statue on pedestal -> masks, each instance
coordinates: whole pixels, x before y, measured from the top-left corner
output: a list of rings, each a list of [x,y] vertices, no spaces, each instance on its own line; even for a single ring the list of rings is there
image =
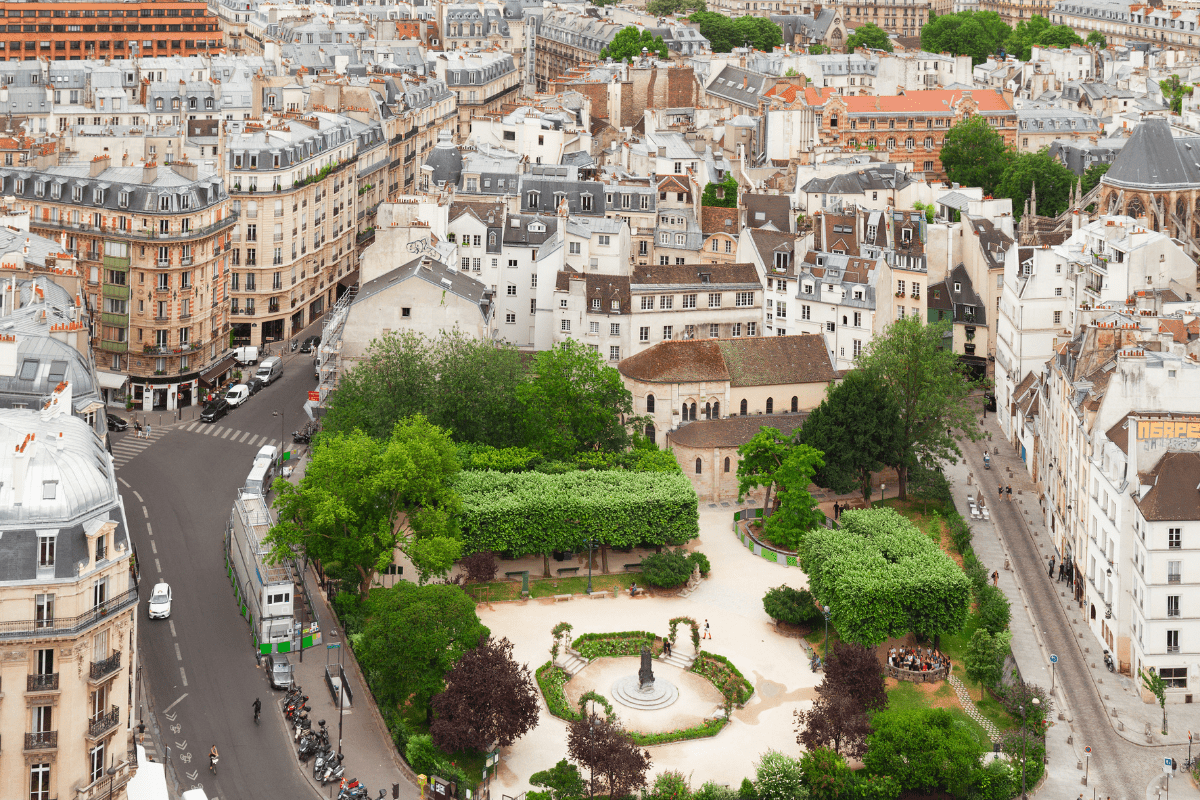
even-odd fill
[[[644,646],[641,649],[641,664],[638,675],[641,690],[645,691],[653,686],[655,680],[652,672],[651,659],[651,654],[648,648]]]

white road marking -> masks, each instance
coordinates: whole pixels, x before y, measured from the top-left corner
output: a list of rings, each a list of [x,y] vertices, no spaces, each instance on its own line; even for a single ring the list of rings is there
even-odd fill
[[[169,627],[173,638],[176,637],[176,632],[175,627],[173,623],[173,620],[169,620]]]
[[[184,687],[188,686],[187,677],[186,679],[186,674],[183,667],[180,667],[182,683]]]
[[[196,422],[193,422],[183,430],[189,431],[189,432],[194,430],[200,423]]]
[[[164,715],[165,715],[180,702],[189,695],[185,692],[184,694],[171,703],[164,711]],[[174,717],[169,717],[170,721],[174,721]]]
[[[153,554],[157,554],[156,544],[152,539],[151,543],[152,549]]]
[[[174,648],[175,646],[175,651],[177,656],[177,660],[182,661],[182,657],[180,647],[178,643],[175,643]]]
[[[151,525],[148,521],[146,525],[148,535],[152,536],[153,534],[152,530]]]
[[[136,490],[132,492],[133,494],[137,499],[139,503],[143,503],[145,502],[141,495],[136,491]]]
[[[125,486],[127,488],[131,488],[131,485],[126,481],[122,478],[118,478],[119,482]]]
[[[144,515],[144,517],[148,519],[149,515],[148,516],[148,511],[145,505],[143,505],[142,508]]]
[[[246,431],[248,432],[243,433],[242,437],[239,439],[239,443],[242,443],[246,441],[250,434],[250,432]]]
[[[155,561],[156,571],[160,573],[162,572],[161,567],[159,560],[156,557]]]
[[[224,439],[228,438],[231,433],[235,433],[234,429],[231,428],[226,431],[226,433],[220,438]]]

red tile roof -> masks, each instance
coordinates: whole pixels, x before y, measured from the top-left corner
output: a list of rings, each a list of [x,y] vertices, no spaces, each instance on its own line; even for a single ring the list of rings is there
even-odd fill
[[[963,97],[965,91],[941,89],[913,91],[900,95],[875,97],[871,96],[847,96],[842,98],[849,113],[911,114],[915,113],[951,115]],[[1000,93],[994,90],[977,90],[969,91],[981,112],[1013,111]]]
[[[836,87],[825,87],[815,88],[810,86],[805,88],[804,93],[807,104],[811,106],[822,106],[832,96],[837,93]]]

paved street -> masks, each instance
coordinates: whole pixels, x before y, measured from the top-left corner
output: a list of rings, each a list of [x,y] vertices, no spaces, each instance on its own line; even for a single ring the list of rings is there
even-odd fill
[[[249,471],[251,458],[264,441],[281,438],[281,420],[271,414],[276,408],[285,411],[284,434],[289,445],[291,431],[307,422],[302,407],[313,384],[310,355],[297,353],[286,356],[284,376],[214,425],[186,422],[194,409],[183,410],[184,423],[158,427],[155,413],[150,415],[151,437],[138,439],[133,430],[113,436],[113,451],[132,536],[141,563],[143,604],[156,580],[167,580],[173,587],[172,617],[168,620],[140,620],[140,653],[143,676],[163,739],[160,744],[183,788],[202,786],[210,798],[305,798],[316,794],[296,768],[294,750],[274,701],[281,695],[268,687],[264,674],[256,665],[247,624],[237,613],[223,561],[222,542],[234,495]],[[207,752],[216,743],[221,755],[217,777],[208,772]],[[257,696],[265,702],[260,727],[253,725],[251,703]]]

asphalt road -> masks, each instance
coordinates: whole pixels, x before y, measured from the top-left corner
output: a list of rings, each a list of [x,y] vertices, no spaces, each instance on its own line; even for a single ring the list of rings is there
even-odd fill
[[[173,606],[170,620],[139,620],[139,645],[144,684],[151,695],[171,764],[184,790],[201,786],[210,798],[312,798],[316,793],[297,770],[294,750],[277,705],[282,693],[272,690],[255,659],[247,622],[239,616],[224,565],[223,538],[235,494],[243,484],[262,437],[280,439],[282,421],[271,412],[282,409],[285,440],[290,446],[291,432],[308,421],[302,408],[314,384],[311,354],[287,354],[284,375],[216,424],[239,432],[222,438],[174,428],[130,459],[117,472],[134,541],[142,567],[142,610],[154,583],[165,579],[173,588]],[[215,743],[220,754],[217,776],[209,772],[207,753]],[[257,696],[264,704],[260,726],[254,726],[251,704]],[[114,444],[134,432],[114,434]],[[184,409],[185,422],[193,409]]]

